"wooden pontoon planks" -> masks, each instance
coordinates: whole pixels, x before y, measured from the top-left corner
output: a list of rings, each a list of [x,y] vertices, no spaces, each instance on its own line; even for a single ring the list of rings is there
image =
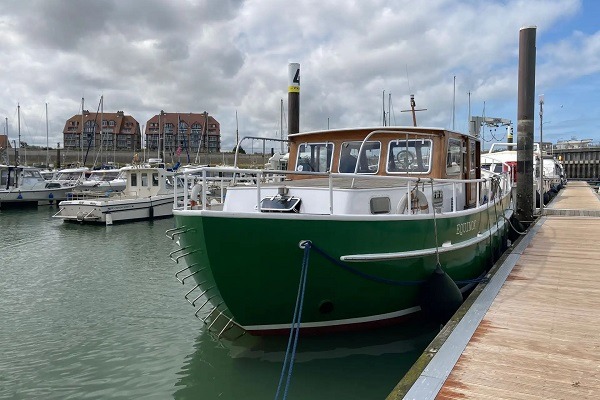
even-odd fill
[[[600,262],[600,218],[586,217],[547,217],[546,221],[521,256],[438,394],[436,399],[600,399]],[[600,209],[600,201],[587,184],[572,182],[553,206],[557,208]]]
[[[598,201],[598,197],[593,191],[589,184],[585,182],[573,181],[574,182],[569,182],[565,189],[560,192],[557,196],[547,207],[548,209],[567,210],[600,210],[600,201]]]

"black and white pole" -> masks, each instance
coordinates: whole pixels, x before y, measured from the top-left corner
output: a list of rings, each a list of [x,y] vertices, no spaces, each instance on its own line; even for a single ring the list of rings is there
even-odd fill
[[[300,132],[299,131],[299,107],[300,85],[300,63],[289,63],[288,72],[289,79],[288,84],[288,135]]]

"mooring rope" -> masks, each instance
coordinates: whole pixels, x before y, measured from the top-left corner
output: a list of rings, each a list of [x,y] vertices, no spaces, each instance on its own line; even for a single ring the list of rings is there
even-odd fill
[[[309,261],[310,250],[312,246],[311,241],[303,241],[300,245],[304,250],[300,280],[294,313],[283,365],[275,397],[276,400],[280,397],[281,386],[287,369],[287,377],[282,399],[286,399],[291,379],[293,367],[299,334],[301,319],[307,276]]]
[[[398,286],[416,286],[424,283],[426,280],[402,281],[394,280],[373,275],[363,272],[340,261],[326,253],[325,251],[318,247],[313,243],[311,243],[311,249],[322,255],[326,259],[335,265],[349,272],[359,276],[365,279],[380,283]],[[480,282],[486,280],[483,278],[473,278],[475,279],[459,280],[453,281],[458,284],[465,284],[472,283],[476,280]]]
[[[370,280],[381,283],[392,285],[404,286],[417,285],[421,284],[426,281],[421,280],[417,281],[399,281],[393,280],[386,278],[380,277],[366,273],[348,265],[338,260],[326,253],[321,249],[312,243],[311,244],[311,248],[315,251],[334,264],[349,272],[364,278]]]
[[[435,207],[433,203],[434,197],[434,180],[432,179],[430,180],[431,184],[431,188],[432,190],[431,194],[432,204],[433,214],[434,232],[435,242],[436,258],[437,266],[441,266],[439,255],[438,233],[437,225],[436,212]]]

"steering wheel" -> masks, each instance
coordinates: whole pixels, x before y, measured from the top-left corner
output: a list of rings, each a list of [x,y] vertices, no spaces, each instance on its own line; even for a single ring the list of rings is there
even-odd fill
[[[415,160],[415,158],[414,154],[407,150],[402,150],[397,154],[396,158],[401,169],[409,169],[410,165],[412,165]]]

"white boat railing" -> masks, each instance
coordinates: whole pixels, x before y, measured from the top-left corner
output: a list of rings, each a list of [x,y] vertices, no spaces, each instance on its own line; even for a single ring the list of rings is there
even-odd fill
[[[403,176],[382,176],[362,174],[292,171],[280,171],[256,169],[237,169],[218,167],[202,167],[178,173],[177,176],[183,178],[183,203],[176,187],[174,191],[174,208],[186,210],[195,209],[208,210],[210,206],[207,201],[210,187],[218,187],[220,191],[220,203],[223,204],[226,188],[233,186],[242,186],[251,185],[256,187],[256,210],[260,213],[263,196],[263,183],[279,182],[273,180],[274,175],[278,180],[280,176],[295,175],[303,175],[313,177],[328,178],[329,204],[329,211],[332,215],[334,211],[334,190],[342,187],[334,187],[334,180],[339,178],[345,180],[352,179],[352,185],[346,188],[356,188],[355,179],[365,182],[370,181],[386,181],[399,184],[391,187],[399,187],[406,186],[407,204],[411,205],[411,197],[416,185],[422,184],[438,188],[447,185],[452,185],[452,198],[456,200],[458,191],[462,191],[459,185],[475,184],[476,190],[476,209],[490,201],[496,202],[500,200],[498,193],[508,193],[512,187],[511,166],[503,163],[507,167],[506,171],[499,173],[491,173],[492,177],[473,179],[450,179]],[[489,194],[486,201],[482,201],[481,186],[485,186]],[[201,198],[198,205],[191,197],[190,189]],[[459,212],[457,201],[453,200],[451,212]],[[214,176],[215,173],[230,174],[232,176]],[[427,201],[433,206],[433,197]],[[193,190],[199,185],[201,189]],[[281,181],[284,185],[289,181]],[[502,190],[496,194],[497,189]]]

